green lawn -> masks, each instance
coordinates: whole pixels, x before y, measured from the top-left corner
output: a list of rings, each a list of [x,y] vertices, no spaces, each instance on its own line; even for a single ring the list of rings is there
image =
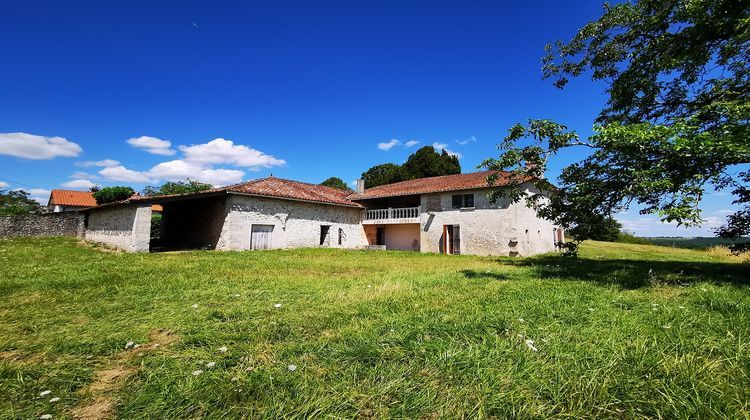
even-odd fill
[[[328,416],[341,417],[658,417],[749,418],[750,409],[750,266],[700,251],[608,243],[584,243],[578,261],[552,255],[523,259],[314,249],[256,252],[193,252],[150,254],[110,253],[71,239],[0,239],[0,418],[37,418],[45,413],[61,418],[83,413],[135,418]],[[161,329],[172,332],[174,342],[149,343]],[[141,348],[125,350],[127,341],[134,341]]]

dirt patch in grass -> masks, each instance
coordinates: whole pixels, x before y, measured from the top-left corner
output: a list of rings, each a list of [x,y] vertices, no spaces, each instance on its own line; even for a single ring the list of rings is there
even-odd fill
[[[180,338],[169,330],[155,330],[149,334],[150,342],[146,344],[126,350],[118,354],[112,364],[104,367],[96,372],[95,380],[87,387],[81,390],[82,393],[91,395],[91,397],[72,409],[71,414],[75,419],[106,419],[115,417],[115,404],[114,395],[125,383],[128,379],[138,372],[138,366],[132,361],[147,352],[156,350],[171,345]]]

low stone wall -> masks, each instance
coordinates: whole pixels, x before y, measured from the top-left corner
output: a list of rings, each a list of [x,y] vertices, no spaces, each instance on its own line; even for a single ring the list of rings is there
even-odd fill
[[[150,242],[151,204],[139,205],[115,205],[96,209],[89,211],[88,222],[85,232],[85,240],[100,243],[130,252],[148,252]]]
[[[72,236],[79,237],[83,236],[85,215],[78,213],[70,212],[68,213],[59,213],[37,214],[10,216],[0,216],[0,237],[39,237],[62,236]]]

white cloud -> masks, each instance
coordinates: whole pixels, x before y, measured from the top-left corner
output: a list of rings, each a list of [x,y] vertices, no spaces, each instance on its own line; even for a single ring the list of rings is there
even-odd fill
[[[460,158],[464,157],[460,154],[461,153],[455,152],[447,148],[447,144],[445,143],[434,142],[432,146],[436,149],[436,150],[441,151],[445,150],[448,154],[452,156],[457,156],[455,157]]]
[[[170,149],[171,145],[170,141],[148,136],[142,136],[135,138],[131,138],[127,140],[127,143],[136,148],[142,149],[148,153],[159,155],[168,156],[174,155],[177,151]]]
[[[475,136],[470,136],[469,138],[465,139],[456,140],[456,143],[460,145],[465,145],[469,143],[476,142],[477,140]]]
[[[286,164],[285,161],[251,148],[244,145],[235,145],[232,141],[221,138],[217,138],[207,143],[187,146],[179,146],[180,151],[184,152],[184,160],[201,166],[215,164],[221,164],[252,168],[250,170],[257,170],[264,167],[282,166]]]
[[[121,165],[116,166],[106,167],[98,172],[99,174],[109,180],[122,182],[145,183],[151,182],[151,178],[146,173],[128,169]]]
[[[2,188],[6,188],[10,185],[6,182],[0,181],[0,189]]]
[[[416,140],[410,140],[405,143],[405,146],[408,148],[412,147],[420,143],[420,141]]]
[[[148,171],[148,175],[155,180],[180,181],[189,178],[208,183],[217,186],[239,183],[244,176],[244,172],[240,170],[218,169],[205,168],[201,166],[182,160],[174,160],[158,164]]]
[[[48,160],[57,157],[73,157],[77,156],[82,152],[82,148],[77,144],[61,137],[48,137],[24,133],[0,133],[0,154],[8,155],[22,158],[38,160]]]
[[[60,184],[64,187],[68,188],[81,189],[85,189],[87,190],[92,187],[96,185],[89,180],[85,179],[77,179],[70,181]]]
[[[379,142],[376,147],[380,150],[387,151],[389,150],[400,143],[401,142],[397,139],[392,139],[387,142]]]
[[[126,168],[122,166],[112,167],[102,169],[99,173],[106,178],[113,181],[140,183],[154,183],[162,181],[180,181],[188,178],[211,184],[215,186],[227,185],[241,182],[245,174],[243,171],[231,169],[215,169],[206,167],[182,160],[174,160],[160,163],[147,171],[137,171]]]
[[[715,236],[714,230],[724,223],[725,219],[721,210],[704,216],[701,225],[696,227],[692,227],[678,226],[676,222],[662,222],[656,215],[647,215],[636,217],[626,213],[621,213],[615,217],[623,226],[623,230],[642,236]]]
[[[99,178],[94,174],[89,173],[87,172],[81,171],[77,171],[71,175],[70,178],[77,179],[94,179]]]
[[[111,159],[103,159],[105,160],[93,161],[88,161],[76,162],[75,165],[81,167],[112,167],[120,165],[119,161]]]

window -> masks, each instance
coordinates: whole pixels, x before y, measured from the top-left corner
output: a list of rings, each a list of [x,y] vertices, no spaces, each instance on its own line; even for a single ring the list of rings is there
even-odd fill
[[[474,208],[474,194],[458,194],[456,195],[452,195],[452,209],[467,208]]]
[[[344,232],[342,228],[339,228],[338,231],[338,244],[339,246],[342,245],[344,234]]]

